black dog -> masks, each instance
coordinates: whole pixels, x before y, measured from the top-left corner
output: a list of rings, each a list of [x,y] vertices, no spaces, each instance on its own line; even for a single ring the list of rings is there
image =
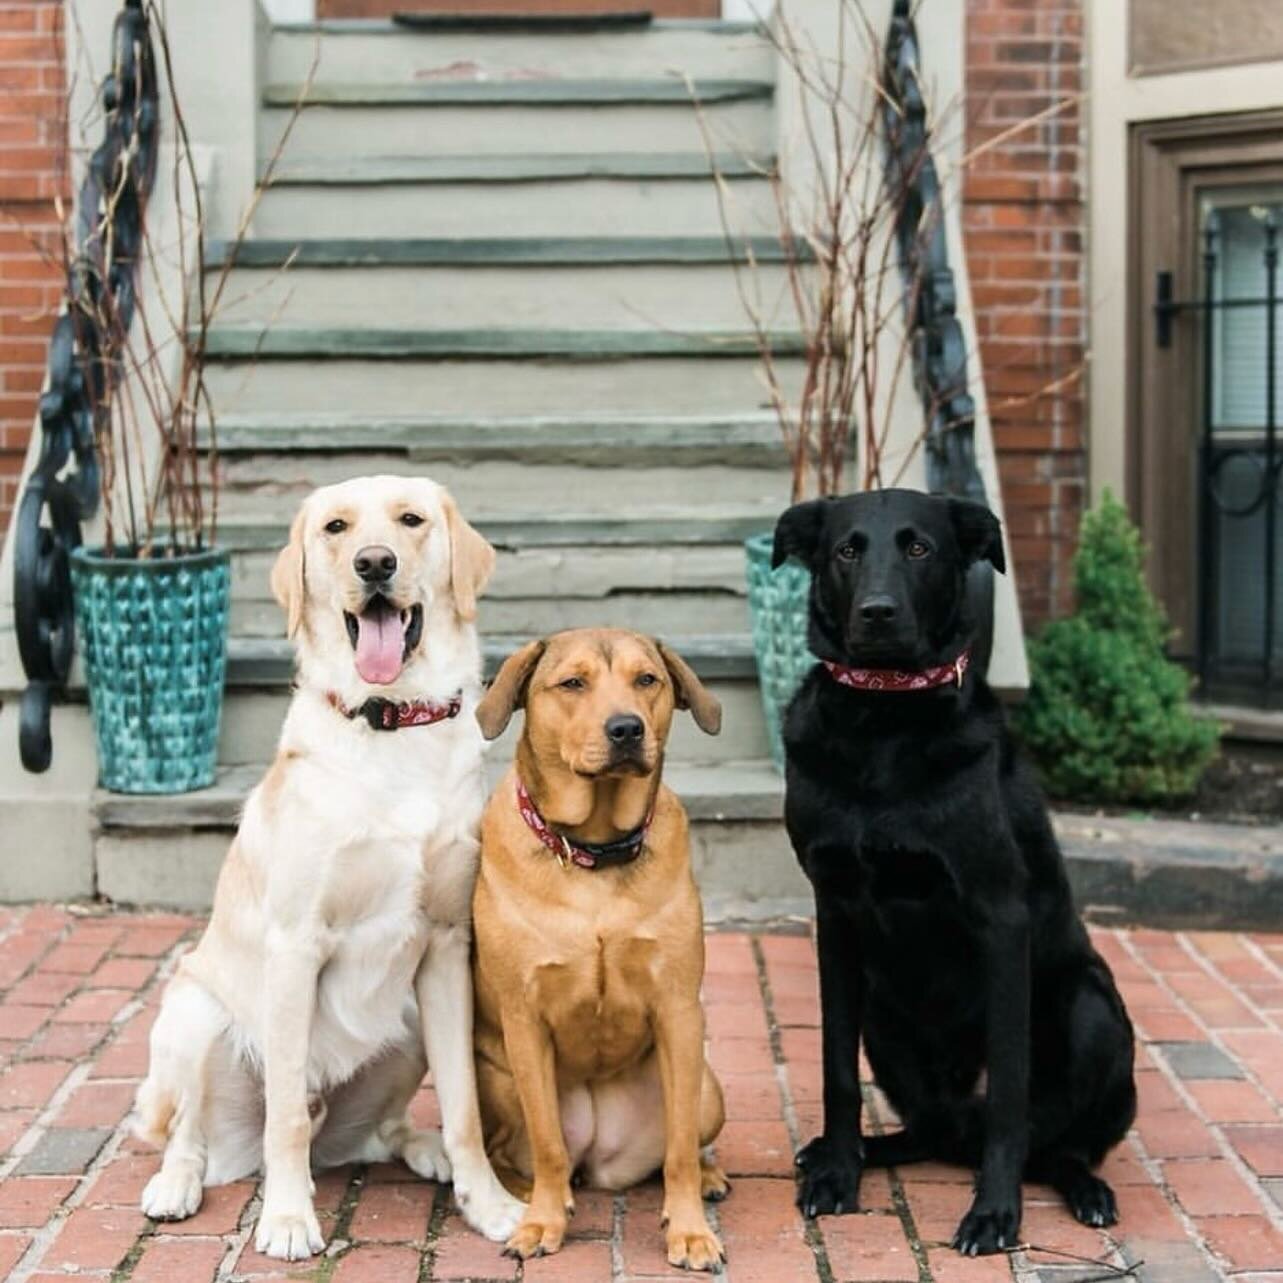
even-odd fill
[[[1111,974],[1076,915],[1064,865],[1037,784],[1012,743],[1001,707],[982,676],[968,667],[972,626],[964,605],[967,571],[980,558],[1005,571],[1000,524],[984,506],[901,489],[798,504],[781,515],[775,534],[774,564],[793,555],[812,569],[809,645],[822,662],[807,676],[786,715],[788,833],[816,897],[823,1036],[824,1132],[799,1152],[799,1206],[806,1216],[856,1211],[861,1169],[935,1159],[978,1167],[974,1200],[953,1240],[964,1254],[990,1253],[1019,1242],[1022,1176],[1054,1185],[1080,1222],[1103,1227],[1118,1219],[1113,1192],[1091,1171],[1129,1128],[1135,1113],[1132,1028]],[[861,1139],[857,1053],[861,1036],[876,1079],[905,1125],[899,1133]]]

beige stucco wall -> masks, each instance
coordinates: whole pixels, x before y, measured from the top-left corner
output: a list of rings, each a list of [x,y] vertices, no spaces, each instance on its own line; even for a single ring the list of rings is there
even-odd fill
[[[1128,365],[1134,354],[1127,351],[1128,131],[1133,123],[1177,117],[1276,108],[1283,102],[1283,60],[1165,74],[1128,75],[1127,0],[1087,0],[1087,74],[1089,138],[1088,237],[1090,332],[1090,483],[1093,500],[1106,485],[1119,494],[1126,493],[1126,392]]]

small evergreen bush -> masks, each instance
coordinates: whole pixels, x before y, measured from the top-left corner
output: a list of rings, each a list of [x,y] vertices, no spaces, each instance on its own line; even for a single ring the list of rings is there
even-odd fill
[[[1167,659],[1163,649],[1171,634],[1165,615],[1143,581],[1144,547],[1123,506],[1106,492],[1098,508],[1084,516],[1074,566],[1077,609],[1073,616],[1053,622],[1030,647],[1031,685],[1028,698],[1017,714],[1017,725],[1053,797],[1112,803],[1165,803],[1191,795],[1217,750],[1220,729],[1213,721],[1195,716],[1189,704],[1190,679],[1184,670]]]

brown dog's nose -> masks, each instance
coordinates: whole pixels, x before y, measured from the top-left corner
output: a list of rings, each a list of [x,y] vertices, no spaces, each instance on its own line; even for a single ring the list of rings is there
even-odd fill
[[[639,743],[644,735],[644,725],[640,717],[632,714],[615,714],[605,721],[605,734],[612,744],[621,747],[632,747]]]
[[[378,545],[371,545],[359,550],[354,559],[353,566],[358,577],[367,584],[382,584],[391,579],[397,568],[397,559],[395,554],[389,547]]]

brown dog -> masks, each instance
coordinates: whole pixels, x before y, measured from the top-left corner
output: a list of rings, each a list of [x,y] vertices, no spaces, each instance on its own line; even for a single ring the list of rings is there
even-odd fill
[[[717,1269],[725,1255],[705,1216],[702,1198],[721,1199],[729,1188],[725,1176],[699,1152],[720,1132],[724,1116],[721,1089],[704,1056],[702,906],[690,867],[687,817],[677,797],[660,781],[664,748],[674,710],[689,708],[701,729],[713,735],[720,729],[721,707],[678,654],[644,637],[620,630],[576,630],[530,643],[507,660],[476,712],[486,738],[498,737],[519,705],[527,715],[515,762],[491,796],[482,820],[481,869],[475,893],[476,1066],[486,1147],[501,1181],[530,1204],[506,1251],[522,1258],[558,1250],[572,1209],[571,1177],[577,1172],[598,1188],[624,1189],[663,1168],[668,1261],[688,1268]]]

